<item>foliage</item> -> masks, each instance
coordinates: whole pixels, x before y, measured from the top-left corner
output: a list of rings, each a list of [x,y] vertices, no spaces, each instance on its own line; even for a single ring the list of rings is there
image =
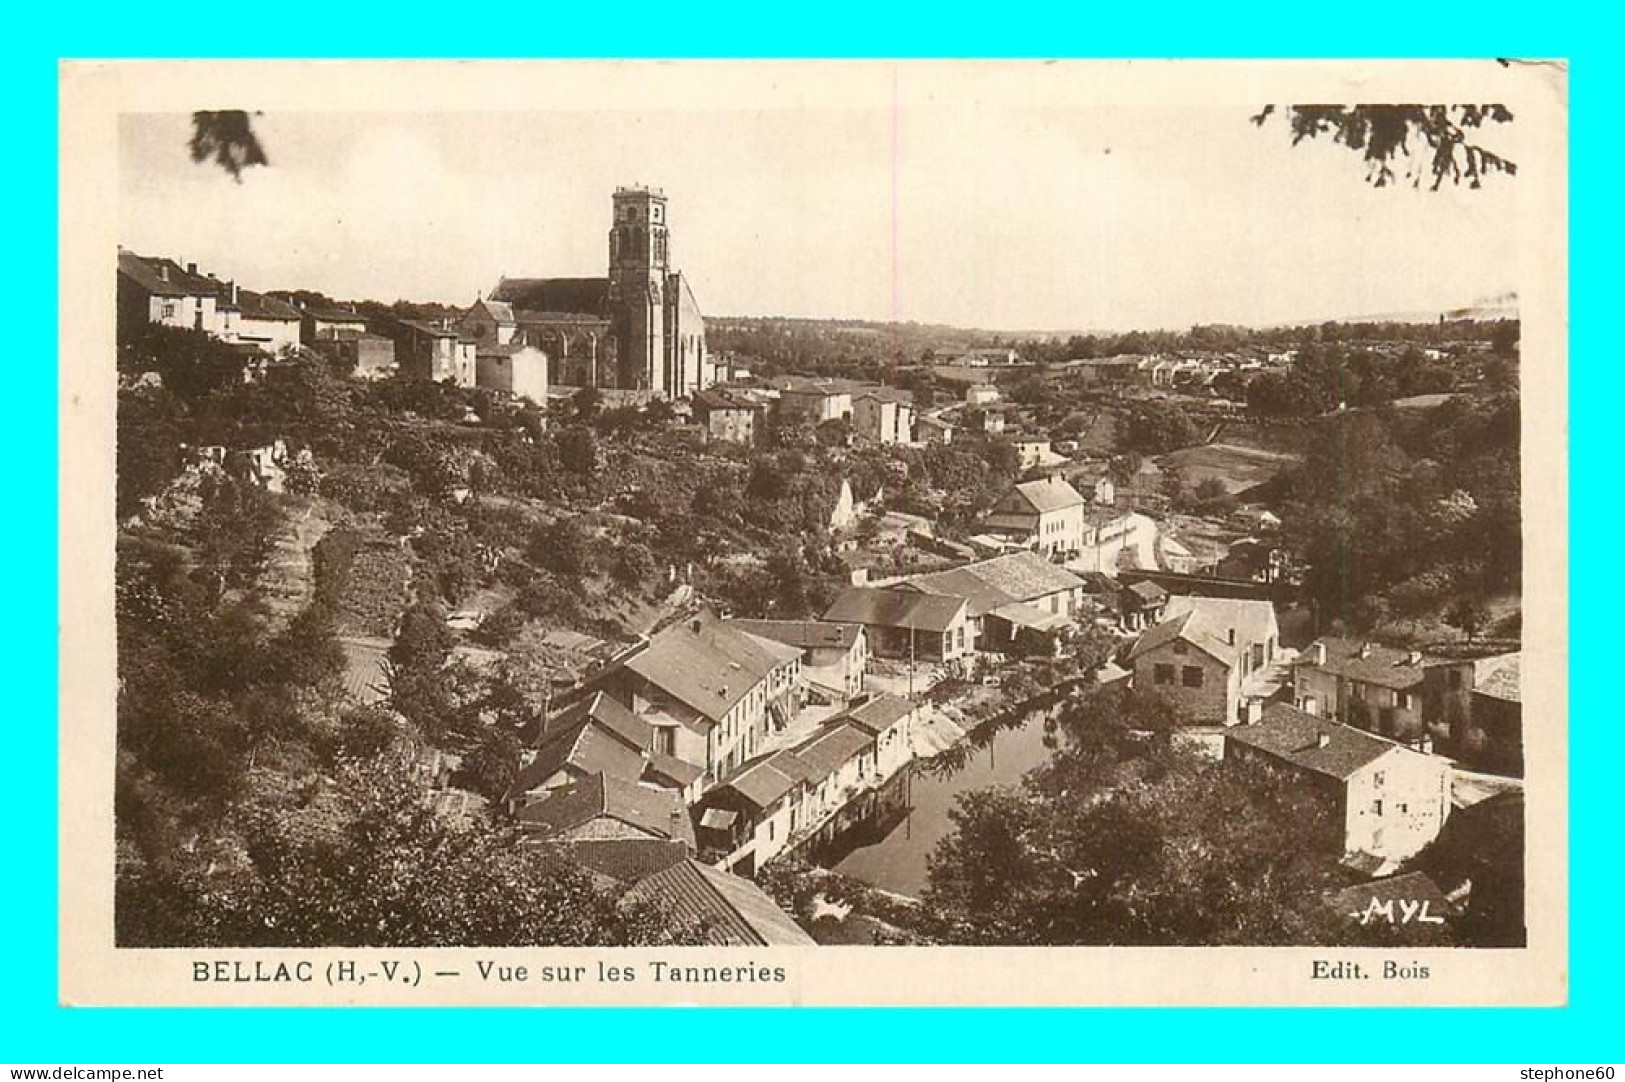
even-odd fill
[[[1147,400],[1132,404],[1127,411],[1122,436],[1125,450],[1155,455],[1162,454],[1199,443],[1201,436],[1187,412],[1176,404]]]
[[[1521,518],[1517,397],[1505,394],[1454,397],[1432,410],[1346,413],[1318,421],[1305,462],[1287,477],[1286,537],[1309,569],[1303,586],[1325,619],[1367,630],[1397,606],[1415,614],[1451,600],[1461,621],[1480,610],[1483,598],[1515,591],[1521,580]]]
[[[1336,863],[1341,841],[1334,811],[1293,779],[1229,762],[1204,760],[1173,748],[1166,737],[1178,713],[1144,691],[1100,689],[1065,713],[1056,727],[1058,748],[1051,762],[1031,772],[1020,787],[979,790],[963,794],[951,815],[955,828],[932,852],[927,900],[945,941],[970,944],[1238,945],[1358,942],[1362,932],[1339,923],[1322,901],[1323,892],[1341,883]]]
[[[1379,105],[1295,105],[1284,108],[1294,144],[1326,136],[1362,156],[1368,167],[1368,179],[1376,188],[1392,185],[1403,179],[1418,188],[1425,177],[1431,177],[1431,190],[1436,190],[1446,181],[1479,189],[1484,178],[1493,173],[1516,175],[1516,164],[1473,140],[1474,134],[1487,125],[1511,123],[1514,115],[1504,105],[1411,105],[1383,104]],[[1261,127],[1276,110],[1272,104],[1251,119]],[[1398,163],[1404,163],[1403,178],[1394,170]]]
[[[506,838],[481,825],[453,822],[437,811],[410,761],[395,755],[348,763],[292,810],[245,816],[238,859],[229,867],[209,869],[195,861],[133,862],[120,875],[116,912],[118,941],[125,946],[361,947],[657,945],[683,941],[688,936],[661,913],[645,906],[625,906],[552,852],[515,849]]]
[[[193,133],[189,142],[189,152],[194,162],[201,163],[211,159],[240,183],[244,168],[269,165],[269,161],[261,144],[253,130],[249,113],[241,110],[197,111],[192,114]]]

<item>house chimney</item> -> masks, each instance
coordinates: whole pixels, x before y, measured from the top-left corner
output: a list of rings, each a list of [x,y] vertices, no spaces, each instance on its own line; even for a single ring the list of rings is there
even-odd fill
[[[1320,732],[1316,735],[1315,746],[1318,749],[1323,749],[1328,747],[1330,742],[1330,737],[1328,733]]]
[[[690,628],[693,633],[699,634],[702,628],[702,620],[696,616],[690,622]]]
[[[1416,650],[1407,651],[1406,660],[1406,664],[1413,666],[1420,666],[1423,660],[1423,656],[1421,652]]]
[[[163,264],[160,264],[158,269],[160,278],[166,282],[170,280],[169,269],[167,263]]]
[[[1369,642],[1363,642],[1358,653],[1359,658],[1364,659],[1370,656],[1372,644]]]
[[[1311,645],[1311,655],[1312,663],[1317,666],[1324,666],[1326,662],[1326,647],[1324,643],[1318,641]]]
[[[186,266],[187,273],[190,275],[196,275],[197,271],[197,264],[194,262],[188,262]]]
[[[1256,724],[1261,720],[1262,710],[1262,702],[1256,699],[1250,699],[1245,704],[1245,724]]]

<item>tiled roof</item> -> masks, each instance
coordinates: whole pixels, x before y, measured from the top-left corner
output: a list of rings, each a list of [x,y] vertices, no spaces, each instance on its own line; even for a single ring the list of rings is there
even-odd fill
[[[1303,769],[1344,780],[1391,751],[1405,750],[1396,744],[1364,731],[1307,713],[1282,703],[1275,703],[1266,708],[1258,722],[1226,729],[1227,738]]]
[[[595,839],[567,843],[561,847],[572,860],[594,872],[619,882],[629,884],[666,869],[689,858],[691,853],[685,844],[678,841],[656,839]]]
[[[366,316],[351,309],[332,307],[307,306],[301,310],[303,315],[322,322],[352,323],[366,324]]]
[[[774,669],[799,659],[798,649],[750,634],[706,612],[674,624],[657,634],[646,648],[626,661],[627,668],[713,722],[720,720]]]
[[[1510,702],[1521,702],[1521,654],[1512,654],[1494,662],[1485,674],[1479,678],[1474,689],[1478,693],[1494,698]]]
[[[678,918],[700,924],[708,943],[722,946],[793,946],[814,945],[814,940],[752,882],[689,859],[647,877],[635,885],[627,896],[657,904]]]
[[[450,338],[455,339],[459,337],[459,332],[427,321],[412,319],[397,319],[396,323],[402,327],[437,338]]]
[[[839,719],[876,735],[890,728],[899,720],[909,715],[915,708],[913,703],[898,696],[883,693],[847,710]]]
[[[874,746],[875,736],[859,727],[842,722],[834,722],[794,749],[795,757],[810,769],[809,782],[818,782],[834,773],[847,763],[858,757],[863,751]]]
[[[519,771],[513,787],[515,792],[522,793],[540,785],[567,766],[581,774],[604,774],[625,780],[637,780],[643,772],[645,753],[652,742],[652,727],[600,692],[570,708],[549,724],[533,760]]]
[[[1317,669],[1347,678],[1387,688],[1403,690],[1419,684],[1424,680],[1426,667],[1430,660],[1424,656],[1413,661],[1413,652],[1402,648],[1338,637],[1322,637],[1315,642],[1325,647],[1326,657],[1324,664],[1316,664],[1313,660],[1315,644],[1300,654],[1299,667]]]
[[[947,631],[967,605],[963,598],[914,592],[864,587],[851,587],[842,592],[824,615],[826,621],[843,622],[938,632]]]
[[[847,650],[856,642],[861,630],[859,626],[847,623],[835,623],[813,620],[742,619],[732,621],[734,625],[754,635],[804,649],[823,648]]]
[[[609,282],[607,278],[503,278],[491,293],[492,300],[509,304],[517,311],[591,314],[598,317],[607,309]]]
[[[705,774],[704,768],[667,754],[651,750],[647,755],[643,773],[644,778],[666,779],[674,783],[679,787],[687,787]]]
[[[996,588],[1016,601],[1031,601],[1056,593],[1081,588],[1084,584],[1082,579],[1066,569],[1030,552],[1023,551],[999,556],[965,566],[959,570],[970,574]]]
[[[149,293],[162,296],[218,296],[219,284],[199,275],[190,274],[175,261],[164,257],[144,257],[121,249],[118,254],[118,270]]]
[[[1010,495],[1000,502],[1000,510],[1011,510],[1015,508],[1004,505],[1015,503],[1024,504],[1037,513],[1050,513],[1085,504],[1085,500],[1071,484],[1058,476],[1047,479],[1031,481],[1017,484]]]
[[[517,816],[521,823],[548,836],[563,835],[598,818],[615,819],[655,836],[694,844],[692,824],[681,801],[673,791],[642,786],[638,782],[596,774],[556,790],[518,810]]]
[[[1142,600],[1152,602],[1168,598],[1168,592],[1155,582],[1148,580],[1141,580],[1125,588]]]
[[[1134,657],[1161,646],[1177,638],[1188,642],[1221,661],[1233,662],[1239,647],[1262,642],[1277,634],[1273,605],[1270,601],[1179,596],[1171,597],[1164,612],[1164,619],[1144,633],[1131,649],[1129,656]],[[1228,639],[1231,629],[1235,630],[1236,640],[1233,646]]]
[[[300,317],[299,309],[274,297],[244,289],[238,289],[238,306],[243,319],[270,320],[286,322],[298,321]]]
[[[652,733],[649,725],[620,703],[601,691],[578,701],[544,724],[540,744],[548,743],[555,737],[589,722],[594,723],[615,734],[625,743],[641,751],[648,749],[652,742]]]
[[[691,398],[692,409],[699,412],[722,411],[753,411],[757,408],[755,403],[750,400],[723,390],[707,389],[695,393]]]
[[[767,808],[798,785],[810,779],[810,768],[791,751],[780,751],[745,762],[731,777],[724,779],[721,786],[732,789],[760,808]]]
[[[1014,600],[1010,595],[976,575],[967,566],[917,575],[903,581],[897,588],[912,588],[926,593],[949,597],[962,598],[968,602],[970,618],[975,619]]]

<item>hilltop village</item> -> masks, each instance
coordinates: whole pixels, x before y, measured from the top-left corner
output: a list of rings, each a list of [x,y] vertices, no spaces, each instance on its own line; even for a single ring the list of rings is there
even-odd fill
[[[666,197],[629,187],[612,195],[605,278],[499,278],[488,293],[427,304],[338,299],[298,288],[249,289],[229,271],[121,249],[118,256],[119,937],[122,945],[980,942],[1521,942],[1522,933],[1521,553],[1516,310],[1508,301],[1423,322],[1011,337],[954,328],[704,316],[690,281],[672,267]],[[836,865],[913,815],[913,789],[1022,726],[1044,725],[1055,757],[1015,787],[964,795],[917,895],[864,882]],[[1182,897],[1183,912],[1125,900]]]

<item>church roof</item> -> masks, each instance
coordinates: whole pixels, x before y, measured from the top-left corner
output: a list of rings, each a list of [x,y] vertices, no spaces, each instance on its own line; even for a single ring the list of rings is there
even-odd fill
[[[609,285],[608,278],[511,278],[503,277],[491,294],[491,300],[511,305],[513,309],[552,313],[574,313],[598,315],[607,310]]]

